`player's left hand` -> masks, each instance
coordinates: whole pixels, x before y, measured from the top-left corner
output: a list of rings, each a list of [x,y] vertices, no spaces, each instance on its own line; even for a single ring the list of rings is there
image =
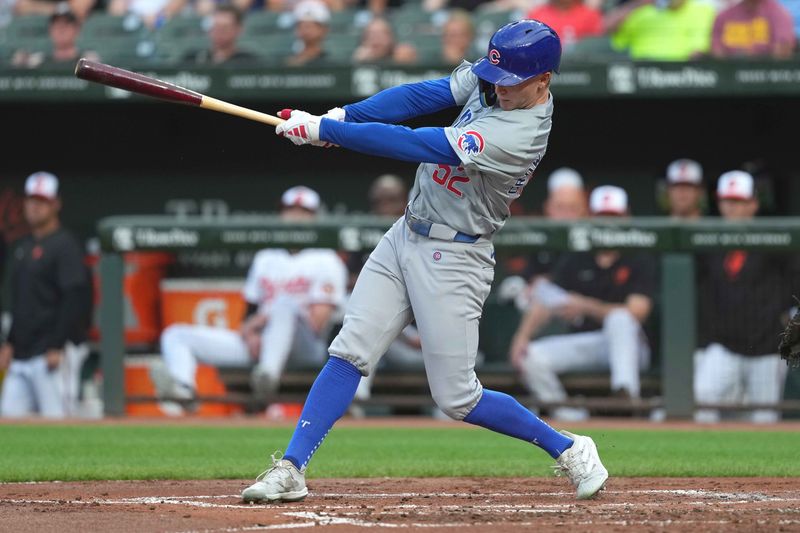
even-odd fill
[[[49,371],[57,369],[60,364],[63,357],[63,351],[58,349],[51,349],[47,351],[45,356],[46,360],[46,364]]]
[[[278,112],[278,116],[287,121],[276,127],[276,134],[287,138],[297,145],[308,144],[328,148],[336,145],[326,142],[319,139],[320,122],[323,117],[319,117],[300,110],[284,109]],[[331,118],[335,120],[344,120],[343,114],[341,119],[337,116],[327,116],[334,110],[330,110],[323,118]]]

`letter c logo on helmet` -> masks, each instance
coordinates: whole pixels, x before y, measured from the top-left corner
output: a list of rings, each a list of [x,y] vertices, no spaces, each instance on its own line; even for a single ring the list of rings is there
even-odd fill
[[[471,69],[476,76],[488,84],[503,86],[514,86],[540,74],[552,71],[558,73],[561,59],[561,42],[555,31],[547,25],[537,20],[522,20],[507,24],[496,31],[490,40],[487,56],[474,63]]]

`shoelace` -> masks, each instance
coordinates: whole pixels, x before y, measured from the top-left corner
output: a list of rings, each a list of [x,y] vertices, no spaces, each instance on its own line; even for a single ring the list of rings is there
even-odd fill
[[[259,475],[256,479],[257,482],[263,480],[268,474],[274,470],[279,469],[286,470],[286,474],[290,475],[287,468],[278,463],[283,459],[283,454],[281,451],[277,451],[273,454],[271,454],[272,465],[266,470]]]
[[[586,476],[587,478],[591,468],[585,468],[581,469],[575,468],[576,465],[588,459],[588,454],[588,452],[584,454],[586,457],[582,457],[575,454],[571,454],[560,464],[553,465],[554,472],[556,476],[562,476],[565,472],[567,476],[573,484],[578,485]],[[587,452],[585,448],[583,452]]]

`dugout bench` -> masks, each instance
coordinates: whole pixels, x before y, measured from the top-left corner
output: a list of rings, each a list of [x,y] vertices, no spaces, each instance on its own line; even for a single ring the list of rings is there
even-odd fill
[[[721,249],[739,249],[795,252],[800,250],[800,220],[789,218],[772,218],[736,224],[714,218],[688,223],[662,218],[638,218],[623,220],[590,220],[567,224],[535,218],[518,217],[510,220],[494,240],[496,250],[528,250],[539,248],[567,251],[589,251],[597,249],[647,250],[659,253],[661,273],[659,367],[643,378],[644,399],[638,404],[627,403],[629,409],[643,412],[662,405],[669,418],[689,418],[693,411],[693,355],[696,345],[696,297],[693,253]],[[173,251],[204,249],[261,249],[267,247],[326,247],[355,252],[373,248],[394,220],[364,215],[330,217],[307,223],[285,224],[277,216],[229,218],[216,220],[159,216],[110,217],[99,221],[98,230],[102,252],[100,262],[100,343],[105,415],[118,416],[124,415],[123,364],[125,349],[123,337],[123,253],[138,251]],[[381,401],[398,406],[427,404],[431,402],[424,375],[418,374],[401,378],[396,374],[376,378],[374,403]],[[520,385],[509,369],[497,366],[479,369],[479,375],[487,386],[518,394]],[[300,390],[303,397],[313,379],[313,372],[286,375],[282,399],[300,399],[290,389]],[[570,376],[564,381],[569,390],[600,390],[607,386],[607,378],[595,376]],[[626,400],[592,398],[591,407],[598,410],[620,408]],[[383,394],[385,380],[394,384],[405,383],[417,393]],[[778,408],[797,409],[800,402],[785,402]],[[568,405],[589,405],[576,399]],[[646,395],[660,391],[660,397]]]

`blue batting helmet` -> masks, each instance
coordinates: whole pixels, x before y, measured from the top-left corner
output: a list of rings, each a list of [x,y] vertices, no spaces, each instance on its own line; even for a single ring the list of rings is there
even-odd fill
[[[483,81],[500,86],[514,86],[542,73],[552,71],[558,73],[561,57],[561,42],[555,31],[547,25],[536,20],[523,20],[507,24],[496,31],[490,40],[487,55],[476,62],[470,70]]]

